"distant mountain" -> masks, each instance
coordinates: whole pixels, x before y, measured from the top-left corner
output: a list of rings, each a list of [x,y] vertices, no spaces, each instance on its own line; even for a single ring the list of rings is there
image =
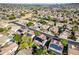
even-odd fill
[[[7,4],[3,3],[0,3],[0,6],[4,6],[8,7],[6,6],[11,7],[11,6],[14,7],[35,7],[33,6],[40,7],[38,6],[43,7],[41,6],[45,7],[43,6],[47,7],[51,7],[64,8],[79,8],[79,3],[69,3],[57,4],[40,4],[42,3],[38,4],[15,4],[5,3]]]

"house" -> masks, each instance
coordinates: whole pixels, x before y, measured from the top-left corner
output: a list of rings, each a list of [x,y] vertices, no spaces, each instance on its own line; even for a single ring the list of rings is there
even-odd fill
[[[56,26],[59,27],[57,26],[61,27],[65,24],[57,22]]]
[[[59,27],[53,26],[51,29],[50,27],[50,31],[54,33],[54,34],[58,34],[59,29],[57,28]]]
[[[27,33],[34,35],[35,35],[34,31],[28,29]]]
[[[79,55],[79,51],[74,49],[70,49],[69,47],[68,54],[69,55]]]
[[[38,23],[34,23],[36,24],[30,28],[33,28],[37,30],[41,30],[40,29],[42,25],[43,24]]]
[[[19,51],[16,55],[32,55],[32,49],[23,49]]]
[[[78,47],[72,44],[69,44],[68,50],[68,54],[71,55],[79,55],[79,48],[76,48]]]
[[[79,31],[76,31],[75,34],[76,38],[79,38]]]
[[[0,54],[3,55],[8,54],[12,54],[14,53],[12,52],[16,50],[18,45],[14,44],[16,43],[11,43],[11,37],[5,35],[1,33],[0,34]]]
[[[43,46],[44,46],[48,39],[47,38],[44,34],[40,34],[42,35],[39,35],[39,39],[40,38],[45,41],[43,41]]]
[[[39,46],[44,46],[47,41],[48,40],[44,40],[44,39],[37,36],[33,36],[34,43],[38,45]]]
[[[66,28],[67,26],[67,29],[71,30],[72,29],[72,25],[71,24],[67,24]]]
[[[5,45],[5,44],[11,40],[11,39],[6,36],[2,34],[0,34],[0,45],[1,47]]]
[[[61,42],[58,42],[60,41],[56,39],[52,39],[49,45],[49,48],[47,49],[52,50],[58,54],[62,54],[63,48],[63,44],[62,46]]]
[[[76,31],[75,33],[76,39],[77,37],[76,41],[79,42],[79,31]]]
[[[39,36],[41,39],[46,40],[46,36],[43,34],[39,35]]]
[[[0,54],[3,55],[13,55],[16,50],[17,50],[18,46],[16,43],[10,42],[8,43],[1,48],[0,49]]]
[[[0,28],[4,28],[9,26],[9,24],[7,22],[3,21],[1,21],[0,24]]]
[[[11,28],[12,29],[8,32],[11,34],[13,34],[17,32],[17,30],[21,28],[21,27],[14,24],[9,23],[11,24],[9,25]]]
[[[65,31],[58,36],[61,38],[68,39],[68,38],[70,34],[66,31]]]
[[[46,30],[50,27],[46,25],[42,25],[42,27],[45,31]]]

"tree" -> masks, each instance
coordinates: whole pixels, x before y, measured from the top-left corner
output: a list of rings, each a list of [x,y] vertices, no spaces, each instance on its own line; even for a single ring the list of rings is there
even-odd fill
[[[67,23],[67,20],[65,18],[63,21],[59,21],[62,23]]]
[[[25,13],[21,13],[21,16],[25,16]]]
[[[48,48],[51,41],[51,39],[48,39],[48,40],[45,44],[46,47]]]
[[[72,26],[71,34],[69,38],[76,41],[76,39],[75,32],[78,31],[79,31],[79,30],[78,26],[74,26],[73,28]]]
[[[6,28],[0,28],[0,32],[4,33],[5,34],[9,34],[8,31],[12,28],[8,27],[10,28],[4,27]]]
[[[41,19],[44,20],[51,21],[52,20],[51,16],[45,16]]]
[[[50,50],[47,52],[51,55],[56,55],[56,52],[52,50]]]
[[[8,10],[4,9],[1,11],[5,12]]]
[[[62,54],[64,55],[68,55],[68,44],[66,44],[63,48]]]
[[[48,21],[51,21],[52,19],[49,15],[48,17]]]
[[[17,51],[16,49],[14,56],[15,55],[19,52],[20,48],[19,49],[21,42],[21,37],[23,37],[19,34],[14,34],[13,41],[17,43],[18,45]],[[23,46],[23,45],[22,44],[22,46]]]
[[[27,38],[25,34],[24,36],[23,34],[21,43],[26,42]]]
[[[30,22],[26,24],[28,27],[35,25],[31,22]]]
[[[9,20],[12,20],[16,18],[15,15],[13,15],[13,14],[9,16]]]
[[[9,30],[13,27],[8,27],[8,31]]]
[[[60,40],[64,47],[65,46],[68,44],[68,40],[60,38],[62,39]]]
[[[13,38],[14,39],[14,43],[15,41],[18,45],[18,47],[16,51],[15,50],[15,54],[17,54],[19,50],[27,48],[32,48],[33,44],[32,38],[31,37],[27,37],[25,34],[21,36],[20,34],[15,34]]]
[[[72,31],[74,32],[79,30],[78,26],[74,26],[73,28],[72,26]]]
[[[37,36],[39,36],[41,33],[38,31],[36,31],[35,34]]]
[[[33,44],[33,39],[30,37],[27,38],[27,42],[30,48],[31,47],[32,47],[34,43]]]
[[[34,54],[37,55],[44,55],[48,53],[47,50],[47,48],[40,48],[36,50]]]
[[[38,22],[44,25],[48,23],[47,22],[43,20],[39,20]]]
[[[76,39],[75,32],[71,31],[71,34],[69,38],[76,41]]]
[[[17,43],[19,45],[21,42],[21,35],[19,34],[15,34],[13,38],[13,41]]]
[[[3,32],[4,30],[4,28],[0,28],[0,32]]]
[[[20,46],[21,49],[28,48],[30,47],[31,48],[33,44],[32,38],[30,37],[25,36],[27,35],[23,35],[22,38]]]
[[[63,45],[63,49],[62,54],[64,55],[68,55],[68,40],[60,38],[62,39],[60,40]]]
[[[23,49],[29,46],[28,45],[26,42],[22,42],[24,43],[21,43],[19,48],[22,49]]]
[[[54,26],[56,26],[57,21],[56,17],[55,19],[54,17],[52,21],[54,22]]]
[[[5,28],[4,32],[6,33],[12,28],[10,27],[5,27],[4,30]]]

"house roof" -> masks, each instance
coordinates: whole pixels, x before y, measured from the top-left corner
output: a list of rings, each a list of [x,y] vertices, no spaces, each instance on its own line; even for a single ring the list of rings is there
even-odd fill
[[[74,49],[69,48],[68,53],[70,55],[79,55],[79,51]]]
[[[30,49],[24,49],[20,50],[17,54],[18,55],[31,55],[32,54],[32,50]]]
[[[0,37],[0,45],[2,45],[10,40],[7,36],[4,35]]]
[[[8,46],[6,47],[1,48],[1,50],[0,54],[10,54],[10,52],[14,49],[18,47],[19,46],[15,43],[11,43],[13,44],[6,45]]]

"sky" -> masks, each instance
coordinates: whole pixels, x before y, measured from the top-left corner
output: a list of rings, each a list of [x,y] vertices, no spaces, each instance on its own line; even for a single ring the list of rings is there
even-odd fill
[[[60,3],[58,4],[63,3],[79,3],[79,0],[0,0],[0,3]]]

